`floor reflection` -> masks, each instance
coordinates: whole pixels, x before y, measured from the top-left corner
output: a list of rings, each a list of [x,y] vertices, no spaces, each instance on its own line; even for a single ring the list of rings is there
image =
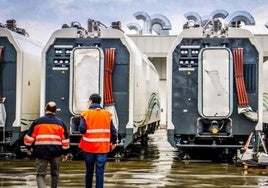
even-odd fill
[[[169,187],[173,188],[218,187],[264,187],[268,186],[268,179],[266,170],[258,173],[248,172],[246,174],[242,167],[238,167],[233,164],[221,163],[193,162],[185,163],[177,160],[177,150],[171,147],[167,141],[165,129],[160,129],[153,135],[151,135],[148,146],[144,148],[137,144],[133,149],[132,153],[128,158],[119,160],[109,159],[106,165],[105,178],[105,188],[147,188],[152,188]],[[2,159],[0,162],[0,187],[19,188],[17,187],[25,188],[36,187],[35,172],[35,161],[27,159],[19,160],[14,160]],[[84,176],[85,170],[84,161],[79,160],[69,161],[61,163],[59,188],[74,187],[84,187]],[[48,175],[47,180],[49,184],[50,179]]]

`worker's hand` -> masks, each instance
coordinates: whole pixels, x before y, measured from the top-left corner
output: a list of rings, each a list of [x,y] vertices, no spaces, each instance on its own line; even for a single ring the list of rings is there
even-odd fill
[[[25,152],[29,155],[32,155],[33,150],[31,149],[27,149],[27,152]]]
[[[111,142],[111,151],[113,151],[115,149],[116,145],[117,144],[112,144]]]
[[[67,159],[67,155],[62,155],[61,157],[62,161],[67,161],[68,157]]]

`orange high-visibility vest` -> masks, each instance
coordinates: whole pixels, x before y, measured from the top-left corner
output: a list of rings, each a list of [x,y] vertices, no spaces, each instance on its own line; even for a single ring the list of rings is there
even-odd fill
[[[79,147],[83,150],[87,152],[96,153],[107,153],[110,151],[111,133],[110,128],[111,130],[111,122],[112,114],[107,111],[103,109],[98,108],[96,109],[89,109],[83,112],[82,112],[81,116],[85,119],[86,125],[86,133],[84,133],[80,141]]]
[[[50,124],[46,123],[48,124],[37,124],[35,127],[33,132],[31,136],[30,137],[27,133],[24,138],[24,142],[26,146],[31,146],[34,142],[34,145],[57,145],[62,146],[63,149],[68,149],[70,145],[69,140],[70,139],[66,139],[64,135],[64,129],[60,126],[56,124]]]

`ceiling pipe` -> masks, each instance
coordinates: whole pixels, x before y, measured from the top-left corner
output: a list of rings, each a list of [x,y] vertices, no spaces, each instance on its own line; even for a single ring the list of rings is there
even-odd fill
[[[168,18],[161,14],[155,14],[151,15],[151,17],[152,25],[157,24],[161,25],[163,30],[171,30],[172,28],[170,21],[169,22]]]
[[[211,19],[220,18],[226,19],[225,18],[230,14],[225,10],[219,9],[221,10],[216,10],[211,13],[210,16]]]
[[[210,22],[211,20],[210,16],[204,16],[200,19],[202,20],[201,25],[202,27],[208,24],[209,20]]]
[[[169,30],[164,30],[161,28],[163,27],[158,24],[154,24],[152,27],[152,30],[158,35],[169,35]]]
[[[201,16],[197,13],[195,12],[189,12],[184,15],[187,20],[190,21],[194,21],[194,25],[199,25],[200,26],[202,22]]]
[[[246,24],[244,25],[255,25],[255,21],[253,16],[247,12],[245,11],[236,11],[234,12],[225,19],[225,23],[229,26],[233,26],[231,25],[235,22],[242,22]]]
[[[171,30],[172,27],[170,22],[164,15],[160,14],[153,14],[152,16],[151,14],[152,30],[154,31],[159,35],[169,35],[169,31],[167,30]]]
[[[134,12],[134,17],[138,20],[143,20],[144,22],[143,30],[143,34],[151,34],[152,32],[151,18],[150,17],[146,12],[140,11],[135,13]]]
[[[131,30],[135,30],[137,35],[141,35],[142,34],[142,30],[140,25],[136,23],[130,23],[126,25],[128,26],[127,27]]]

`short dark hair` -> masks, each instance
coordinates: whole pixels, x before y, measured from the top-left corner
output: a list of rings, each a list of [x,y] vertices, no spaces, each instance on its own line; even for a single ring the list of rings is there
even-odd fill
[[[100,104],[101,102],[101,96],[95,93],[93,94],[89,97],[89,101],[90,99],[93,103],[97,103]]]
[[[45,108],[45,110],[53,113],[56,113],[57,109],[56,103],[52,101],[50,102],[48,102]]]

